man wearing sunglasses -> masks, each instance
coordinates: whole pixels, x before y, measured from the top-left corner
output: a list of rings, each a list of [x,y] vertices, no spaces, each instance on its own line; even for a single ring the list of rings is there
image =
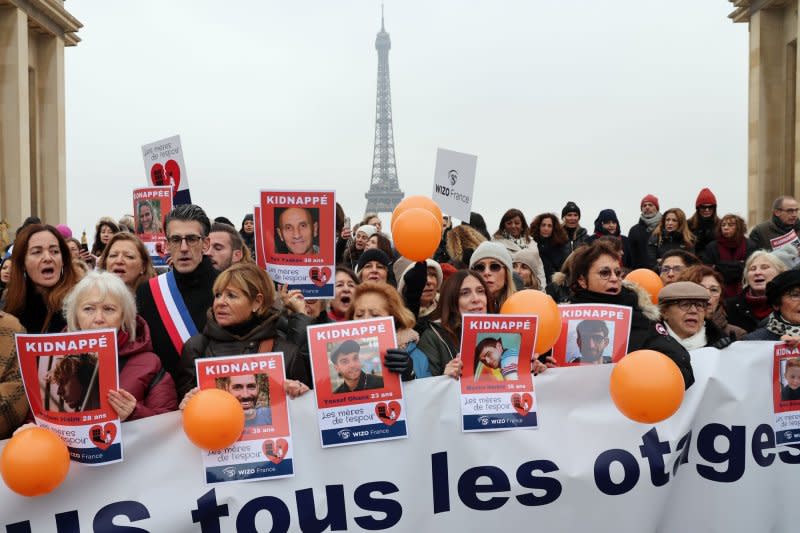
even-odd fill
[[[568,362],[587,364],[605,364],[613,362],[611,355],[603,355],[610,342],[609,333],[609,329],[605,321],[592,319],[580,321],[576,328],[577,337],[576,342],[580,353]]]
[[[792,231],[800,236],[800,222],[798,219],[798,203],[796,199],[790,196],[780,196],[773,202],[771,219],[761,223],[751,230],[748,238],[760,249],[772,250],[781,246],[773,246],[771,241],[779,238],[788,236]]]
[[[172,271],[139,285],[136,296],[138,314],[142,316],[149,326],[154,353],[158,354],[165,369],[175,377],[182,345],[191,335],[202,331],[206,323],[206,314],[213,302],[213,284],[218,273],[208,256],[204,255],[210,246],[209,234],[211,226],[210,221],[203,209],[195,204],[177,205],[166,217],[164,222],[168,249],[172,259]]]

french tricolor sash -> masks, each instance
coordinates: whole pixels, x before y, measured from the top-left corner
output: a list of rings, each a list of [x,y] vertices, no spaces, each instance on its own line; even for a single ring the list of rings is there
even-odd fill
[[[197,329],[182,296],[177,287],[174,274],[171,270],[166,273],[150,279],[149,283],[155,304],[167,332],[178,354],[181,354],[184,343],[192,336],[198,333]]]

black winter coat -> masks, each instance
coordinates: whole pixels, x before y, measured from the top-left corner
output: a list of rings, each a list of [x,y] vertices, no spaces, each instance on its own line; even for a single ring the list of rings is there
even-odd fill
[[[206,324],[208,309],[212,306],[214,298],[212,288],[218,273],[213,267],[208,257],[204,256],[201,262],[193,272],[186,274],[174,271],[175,278],[178,289],[189,311],[191,317],[198,331],[202,331]],[[153,345],[153,350],[161,359],[163,366],[175,379],[179,365],[179,354],[176,350],[167,332],[162,319],[158,312],[149,283],[143,283],[137,288],[136,298],[138,313],[148,324]]]
[[[635,291],[624,286],[619,294],[613,295],[582,290],[572,294],[571,303],[580,304],[595,303],[613,305],[623,305],[631,307],[633,311],[628,347],[628,352],[644,349],[654,350],[663,353],[675,362],[682,374],[687,389],[695,382],[689,352],[669,335],[664,326],[644,315],[639,303],[639,296]]]
[[[695,237],[695,242],[694,249],[696,255],[701,256],[704,252],[708,244],[716,239],[716,234],[717,226],[712,219],[703,219],[698,216],[700,220],[697,227],[693,229],[690,226],[690,230]]]
[[[647,252],[648,254],[648,267],[652,269],[657,269],[660,259],[669,251],[677,249],[683,250],[687,252],[694,253],[694,248],[685,242],[681,234],[677,232],[670,232],[661,236],[661,242],[659,242],[656,235],[651,235],[648,244]]]
[[[198,385],[195,370],[195,359],[209,357],[238,355],[258,353],[261,342],[270,339],[274,339],[271,351],[284,353],[285,377],[301,381],[310,387],[314,387],[311,379],[307,343],[301,347],[280,335],[277,316],[272,316],[264,320],[255,321],[251,328],[243,333],[237,334],[230,329],[221,326],[210,316],[202,332],[193,336],[184,344],[176,385],[179,398],[183,397],[189,390]]]
[[[744,292],[725,301],[725,310],[729,325],[737,326],[748,332],[752,332],[759,327],[761,320],[754,316],[745,298],[745,294]]]
[[[647,250],[649,241],[652,231],[648,230],[647,226],[640,218],[639,222],[631,228],[628,233],[628,237],[631,253],[631,269],[646,268],[650,268]]]
[[[541,238],[536,242],[545,273],[546,283],[550,283],[552,279],[552,275],[560,270],[564,262],[570,253],[568,244],[557,246],[552,245],[552,238]]]

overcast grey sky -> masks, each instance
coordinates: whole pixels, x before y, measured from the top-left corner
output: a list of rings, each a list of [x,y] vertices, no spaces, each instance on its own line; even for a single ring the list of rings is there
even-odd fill
[[[662,210],[675,206],[691,211],[699,189],[708,185],[717,196],[720,211],[746,213],[748,28],[726,19],[732,5],[724,0],[614,0],[506,0],[487,2],[447,0],[386,0],[386,28],[391,36],[390,66],[398,176],[405,194],[430,194],[437,146],[478,155],[474,210],[483,213],[492,231],[507,207],[521,208],[529,218],[542,211],[559,211],[568,199],[576,201],[583,210],[582,225],[590,227],[600,208],[616,207],[625,232],[637,220],[639,200],[648,192],[659,196]],[[79,35],[84,41],[66,51],[68,222],[76,233],[91,232],[98,216],[131,213],[131,189],[146,184],[140,145],[180,133],[193,202],[203,205],[211,217],[225,215],[239,224],[262,188],[336,188],[338,198],[354,221],[364,213],[372,163],[377,57],[373,42],[381,24],[379,0],[247,1],[225,2],[201,0],[110,2],[106,0],[70,0],[66,7],[85,25]]]

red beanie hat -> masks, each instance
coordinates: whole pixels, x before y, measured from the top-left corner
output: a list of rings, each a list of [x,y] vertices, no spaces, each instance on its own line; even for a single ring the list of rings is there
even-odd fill
[[[443,276],[443,281],[448,279],[451,275],[457,272],[457,269],[452,265],[448,263],[442,263],[440,264],[442,270]]]
[[[698,208],[702,205],[717,205],[717,200],[714,194],[707,188],[703,188],[699,193],[697,197],[695,207]]]
[[[661,210],[660,209],[659,202],[656,196],[652,195],[653,194],[649,194],[642,198],[642,199],[640,203],[640,208],[644,203],[649,202],[655,205],[657,209]]]

